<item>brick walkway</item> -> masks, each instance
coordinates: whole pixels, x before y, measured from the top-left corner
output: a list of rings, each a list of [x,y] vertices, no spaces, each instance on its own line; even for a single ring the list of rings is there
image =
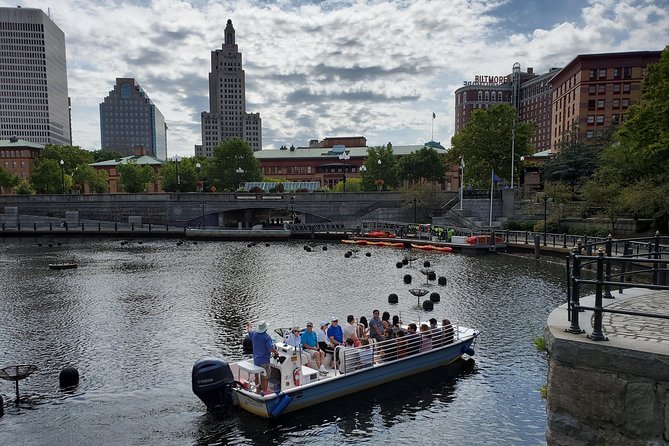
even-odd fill
[[[603,318],[603,328],[606,336],[657,343],[661,345],[666,345],[669,353],[669,319],[662,319],[618,314],[604,313]],[[669,315],[669,290],[646,295],[642,295],[626,300],[605,301],[604,306],[609,309],[623,310],[657,314]]]

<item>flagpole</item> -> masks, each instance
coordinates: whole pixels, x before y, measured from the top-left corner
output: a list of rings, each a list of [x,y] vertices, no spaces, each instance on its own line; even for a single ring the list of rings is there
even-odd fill
[[[514,189],[514,180],[515,174],[514,176],[515,170],[514,171],[515,153],[515,127],[516,123],[515,114],[515,110],[514,113],[512,131],[512,146],[511,151],[512,149],[511,168],[511,189]]]
[[[489,226],[492,226],[492,222],[493,204],[493,198],[494,178],[494,170],[492,170],[491,177],[490,201],[490,207],[489,222]]]

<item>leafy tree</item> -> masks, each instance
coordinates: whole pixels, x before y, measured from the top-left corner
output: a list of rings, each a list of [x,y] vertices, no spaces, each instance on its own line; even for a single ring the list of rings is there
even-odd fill
[[[148,165],[139,165],[135,163],[127,163],[118,165],[118,171],[120,175],[119,181],[124,191],[130,193],[137,193],[145,191],[147,184],[155,180],[156,176],[152,167]]]
[[[177,181],[176,162],[172,160],[165,162],[161,167],[161,181],[163,189],[168,192],[176,192],[177,190],[181,192],[193,192],[197,190],[197,181],[204,177],[203,168],[198,175],[196,164],[198,161],[202,165],[204,164],[193,157],[189,158],[185,157],[180,159],[178,163],[179,179],[179,184],[177,189]]]
[[[361,181],[361,190],[370,191],[377,190],[376,180],[382,180],[383,188],[388,189],[393,189],[397,187],[399,183],[397,172],[398,163],[393,151],[390,141],[386,146],[378,146],[369,148],[364,165],[365,169],[360,171]]]
[[[115,160],[123,158],[128,156],[120,152],[109,150],[101,149],[103,150],[99,150],[90,152],[93,158],[93,162],[98,162],[110,160]]]
[[[82,165],[87,165],[94,162],[91,152],[80,148],[76,146],[60,146],[48,144],[40,151],[40,160],[55,160],[58,164],[60,160],[64,160],[64,171],[69,174],[72,174],[75,168]]]
[[[417,183],[421,183],[425,181],[442,183],[444,180],[444,171],[445,167],[443,155],[439,154],[434,148],[424,147],[400,159],[398,169],[400,178],[407,180],[411,180]]]
[[[87,183],[92,193],[103,193],[108,191],[108,175],[106,171],[102,170],[97,170],[88,165],[81,165],[76,168],[72,175],[73,183],[80,186],[84,191]]]
[[[20,195],[30,195],[35,194],[35,191],[31,184],[26,180],[21,180],[19,184],[16,187],[16,193]]]
[[[215,148],[211,166],[208,170],[212,183],[220,190],[235,190],[243,183],[247,181],[260,181],[262,177],[259,161],[254,156],[251,147],[244,141],[238,138],[234,138],[223,142]],[[238,168],[244,171],[241,173],[237,173]]]
[[[37,193],[61,193],[63,185],[62,184],[63,181],[61,168],[58,162],[53,159],[41,159],[36,162],[35,168],[32,173],[31,180],[34,188]]]
[[[442,203],[440,199],[440,189],[438,185],[427,183],[419,183],[410,188],[405,188],[402,192],[403,207],[409,209],[426,209],[429,215],[431,210],[439,208]]]
[[[595,146],[588,145],[583,142],[576,139],[570,139],[560,143],[560,150],[556,157],[546,162],[543,167],[542,172],[542,176],[545,181],[550,181],[561,182],[569,185],[573,196],[576,194],[577,187],[581,182],[586,180],[596,170],[598,156],[600,149]]]
[[[361,192],[361,178],[347,178],[346,183],[346,192]],[[343,192],[343,181],[340,181],[335,185],[334,190],[336,192]]]
[[[470,120],[466,127],[452,137],[451,143],[452,147],[447,154],[447,161],[452,164],[459,163],[462,156],[465,161],[466,167],[465,182],[480,187],[490,187],[492,169],[502,178],[509,179],[511,161],[513,134],[513,125],[516,113],[515,109],[509,104],[499,104],[486,109],[478,109],[473,112]],[[518,175],[520,168],[520,157],[530,153],[530,138],[534,128],[530,123],[516,122],[515,127],[515,145],[514,178]]]
[[[6,172],[0,167],[0,194],[5,187],[10,189],[17,186],[21,180],[19,177],[13,174]]]

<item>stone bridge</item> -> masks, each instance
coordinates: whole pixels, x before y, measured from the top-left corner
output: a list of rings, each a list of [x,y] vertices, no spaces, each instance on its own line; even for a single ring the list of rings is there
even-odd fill
[[[247,227],[260,223],[277,223],[293,221],[302,223],[349,222],[369,220],[413,222],[416,217],[421,221],[427,221],[427,210],[405,206],[400,192],[333,193],[317,192],[313,193],[285,194],[212,193],[99,194],[83,195],[0,195],[0,208],[5,213],[0,215],[2,221],[10,223],[11,215],[18,215],[19,220],[25,216],[65,219],[66,212],[78,214],[79,219],[126,223],[130,221],[175,226],[198,226]],[[447,202],[455,194],[443,192],[443,203]]]

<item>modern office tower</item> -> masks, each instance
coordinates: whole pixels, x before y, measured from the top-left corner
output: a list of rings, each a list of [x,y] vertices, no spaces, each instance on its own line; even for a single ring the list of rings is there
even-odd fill
[[[167,154],[167,127],[163,115],[136,81],[132,78],[116,78],[116,83],[113,89],[100,105],[101,148],[107,150],[114,150],[129,155],[149,155],[161,160],[166,160]]]
[[[201,113],[202,139],[202,146],[195,146],[195,156],[213,156],[213,148],[223,141],[234,138],[240,138],[248,143],[254,151],[262,150],[262,122],[259,113],[246,113],[245,88],[245,73],[242,67],[242,56],[235,41],[235,32],[231,20],[228,20],[224,33],[224,43],[221,48],[211,52],[211,71],[209,75],[209,89],[210,111]]]
[[[0,139],[7,140],[12,137],[40,144],[72,145],[66,64],[65,37],[63,32],[41,9],[0,7]]]
[[[551,139],[551,149],[555,151],[559,150],[559,144],[575,130],[582,141],[595,140],[602,131],[618,124],[624,120],[624,115],[629,107],[641,99],[641,85],[647,65],[659,62],[661,51],[641,51],[639,52],[610,53],[579,55],[552,78],[552,107],[553,121]]]
[[[456,102],[455,111],[456,118],[455,127],[456,133],[467,125],[474,110],[487,108],[500,103],[509,103],[516,108],[519,122],[532,122],[535,127],[535,132],[531,140],[534,153],[550,149],[551,107],[551,87],[550,80],[557,74],[558,69],[553,68],[546,73],[539,75],[535,74],[533,68],[528,67],[526,72],[522,72],[519,63],[514,63],[511,74],[498,76],[492,75],[476,75],[472,81],[466,81],[464,86],[456,90],[455,95]]]

